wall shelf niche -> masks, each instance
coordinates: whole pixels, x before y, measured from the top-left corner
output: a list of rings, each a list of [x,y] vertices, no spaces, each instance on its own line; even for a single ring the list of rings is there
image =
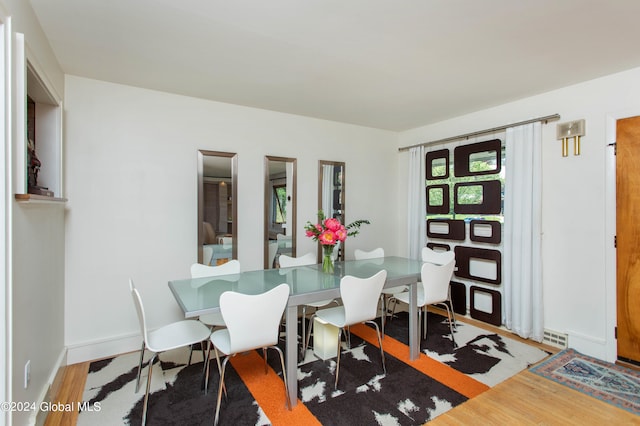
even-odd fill
[[[22,34],[16,33],[16,85],[15,102],[17,111],[14,137],[17,142],[14,159],[16,166],[14,177],[14,190],[16,202],[51,202],[58,203],[68,201],[63,197],[62,178],[62,102],[36,61],[30,53]]]

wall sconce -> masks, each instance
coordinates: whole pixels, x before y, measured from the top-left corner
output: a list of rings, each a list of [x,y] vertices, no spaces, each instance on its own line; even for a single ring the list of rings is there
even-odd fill
[[[564,123],[557,124],[557,139],[562,140],[562,156],[564,157],[568,156],[568,139],[572,137],[574,138],[574,155],[580,155],[580,138],[585,135],[585,120],[583,119]]]

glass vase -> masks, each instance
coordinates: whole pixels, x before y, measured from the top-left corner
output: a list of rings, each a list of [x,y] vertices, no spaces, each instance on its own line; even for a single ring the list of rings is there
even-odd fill
[[[332,255],[334,247],[333,245],[324,245],[323,248],[323,262],[322,264],[323,272],[327,274],[334,274],[334,261]]]

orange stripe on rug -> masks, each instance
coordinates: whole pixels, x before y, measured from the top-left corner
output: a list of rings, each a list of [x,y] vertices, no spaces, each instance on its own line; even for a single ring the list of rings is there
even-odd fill
[[[472,398],[488,390],[488,386],[444,364],[429,357],[421,352],[419,358],[415,360],[409,360],[409,348],[408,346],[389,336],[385,336],[383,340],[383,348],[385,352],[400,360],[426,375],[467,397]],[[374,346],[379,347],[375,329],[374,329],[363,324],[360,324],[350,327],[351,331]]]
[[[291,411],[287,407],[284,383],[281,377],[269,366],[266,376],[264,370],[264,360],[255,350],[233,357],[229,360],[261,408],[274,426],[281,425],[321,425],[316,417],[299,401]],[[270,351],[269,356],[278,356],[274,352]]]

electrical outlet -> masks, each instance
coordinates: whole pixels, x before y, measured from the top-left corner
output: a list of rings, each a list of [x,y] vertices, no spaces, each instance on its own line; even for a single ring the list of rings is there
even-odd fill
[[[25,363],[24,372],[24,388],[27,389],[30,382],[31,375],[30,366],[30,360],[29,360]]]

